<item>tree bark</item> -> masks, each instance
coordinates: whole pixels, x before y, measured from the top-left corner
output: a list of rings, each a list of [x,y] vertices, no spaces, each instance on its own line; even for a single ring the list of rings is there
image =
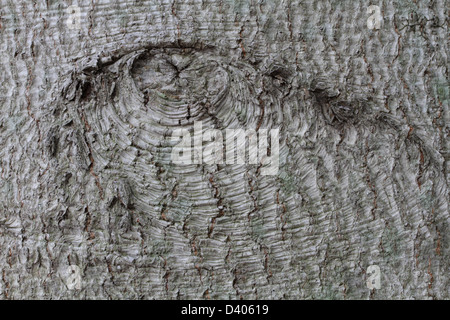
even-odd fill
[[[1,1],[0,17],[1,62],[0,183],[0,299],[394,299],[449,299],[448,129],[449,113],[447,8],[444,1],[280,1],[186,1],[182,0],[126,1]],[[176,166],[171,160],[171,135],[176,128],[193,129],[194,121],[202,121],[203,129],[280,129],[280,166],[276,175],[261,175],[261,165],[197,164]],[[369,266],[379,266],[381,285],[371,289]],[[73,267],[80,271],[81,284],[73,289],[67,282]],[[380,7],[380,20],[373,20],[375,12],[371,5]]]

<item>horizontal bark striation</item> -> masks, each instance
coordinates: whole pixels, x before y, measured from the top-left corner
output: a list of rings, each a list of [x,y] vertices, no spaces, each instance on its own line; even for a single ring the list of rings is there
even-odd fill
[[[448,109],[447,31],[444,1],[397,2],[387,1],[382,4],[383,24],[378,31],[366,27],[368,1],[270,1],[259,3],[248,1],[154,1],[126,2],[104,1],[79,1],[81,13],[80,30],[67,28],[65,6],[54,1],[2,4],[0,28],[1,45],[0,104],[1,213],[0,220],[0,295],[2,299],[37,298],[147,298],[261,299],[336,298],[449,298],[449,232],[447,159]],[[276,176],[262,176],[260,165],[175,165],[170,162],[172,130],[179,128],[193,129],[194,122],[202,120],[204,129],[280,129],[280,170]],[[368,290],[366,268],[377,264],[381,271],[381,289]],[[67,289],[68,266],[78,266],[82,274],[82,289]]]

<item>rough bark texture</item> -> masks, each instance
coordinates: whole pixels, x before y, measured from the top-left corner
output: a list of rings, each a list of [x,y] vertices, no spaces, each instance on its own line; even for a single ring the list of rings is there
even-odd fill
[[[135,1],[92,0],[68,1],[1,1],[0,17],[1,64],[0,100],[1,192],[0,211],[0,298],[5,299],[37,298],[164,299],[312,299],[449,298],[448,115],[447,9],[445,1],[332,1],[328,0],[282,1],[179,0]],[[280,170],[276,176],[262,176],[258,165],[173,165],[170,161],[172,129],[191,128],[200,119],[207,128],[280,128]],[[68,266],[77,265],[82,271],[81,289],[69,290],[66,284]],[[372,264],[381,267],[381,289],[368,290],[366,269]],[[380,30],[367,28],[368,6],[379,5],[383,19]],[[68,5],[78,5],[81,12],[80,29],[68,28]]]

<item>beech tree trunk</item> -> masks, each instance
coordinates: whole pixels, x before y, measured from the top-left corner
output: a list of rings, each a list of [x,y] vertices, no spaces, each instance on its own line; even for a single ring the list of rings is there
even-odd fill
[[[181,0],[121,1],[102,0],[56,1],[1,1],[0,17],[0,105],[1,187],[0,214],[0,299],[449,299],[448,129],[449,113],[447,9],[445,1],[287,0]],[[274,175],[261,175],[262,164],[175,164],[171,161],[172,133],[177,128],[193,129],[194,121],[202,121],[203,129],[280,129],[279,171]],[[74,288],[68,281],[75,269],[82,280]],[[370,266],[379,266],[380,284],[373,281]]]

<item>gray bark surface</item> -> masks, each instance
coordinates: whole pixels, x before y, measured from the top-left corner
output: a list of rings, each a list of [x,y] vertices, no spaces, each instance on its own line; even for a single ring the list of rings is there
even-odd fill
[[[332,1],[328,0],[282,1],[175,0],[135,1],[88,0],[73,1],[0,1],[0,161],[0,299],[394,299],[449,299],[449,278],[448,145],[448,6],[445,1]],[[176,128],[191,128],[200,119],[207,128],[280,129],[280,166],[277,175],[262,175],[258,165],[174,165],[170,160],[172,131]],[[368,29],[369,5],[379,5],[383,19],[379,29]],[[369,290],[367,268],[372,265],[380,266],[381,288]],[[67,288],[67,271],[71,265],[81,269],[81,288]],[[77,4],[81,13],[79,30],[66,24],[71,15],[66,8]]]

